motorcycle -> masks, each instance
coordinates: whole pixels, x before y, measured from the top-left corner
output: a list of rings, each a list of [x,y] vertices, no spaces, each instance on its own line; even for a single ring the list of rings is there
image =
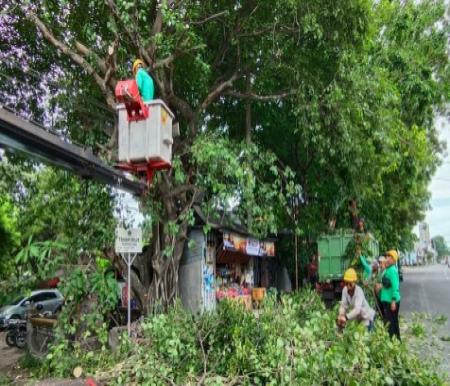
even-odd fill
[[[27,330],[27,323],[25,320],[17,319],[11,319],[8,323],[7,329],[8,331],[5,338],[6,344],[10,347],[17,347],[21,349],[25,348],[26,344]]]

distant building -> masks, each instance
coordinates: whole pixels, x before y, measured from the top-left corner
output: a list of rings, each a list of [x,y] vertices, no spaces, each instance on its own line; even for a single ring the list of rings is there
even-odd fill
[[[424,222],[419,224],[419,239],[418,243],[416,243],[414,247],[417,261],[417,263],[422,264],[427,262],[427,256],[431,254],[433,262],[436,262],[437,253],[434,248],[432,244],[429,227],[428,223]]]
[[[423,222],[419,224],[419,240],[420,246],[421,248],[427,250],[425,249],[431,248],[431,239],[430,235],[429,226],[426,222]]]
[[[414,248],[412,251],[406,252],[403,254],[404,258],[403,256],[402,264],[407,265],[416,265],[419,263],[417,253],[418,244],[417,242],[414,246]]]

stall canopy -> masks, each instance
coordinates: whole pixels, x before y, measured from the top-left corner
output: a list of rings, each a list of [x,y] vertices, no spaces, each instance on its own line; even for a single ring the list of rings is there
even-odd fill
[[[199,206],[195,205],[194,209],[197,215],[203,224],[207,224],[222,234],[222,242],[218,244],[217,255],[217,263],[222,264],[226,264],[234,262],[243,264],[247,264],[251,256],[258,257],[275,257],[275,239],[268,239],[260,240],[251,235],[247,228],[228,215],[218,214],[206,216]]]

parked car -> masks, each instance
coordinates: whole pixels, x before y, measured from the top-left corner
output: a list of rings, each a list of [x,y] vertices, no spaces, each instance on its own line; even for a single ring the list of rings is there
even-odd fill
[[[27,311],[31,309],[35,309],[41,312],[49,312],[53,313],[59,310],[62,306],[64,302],[64,299],[61,293],[56,289],[47,289],[45,290],[37,290],[32,292],[31,295],[24,297],[19,297],[9,305],[6,305],[0,308],[0,329],[4,330],[7,326],[10,319],[24,319]]]

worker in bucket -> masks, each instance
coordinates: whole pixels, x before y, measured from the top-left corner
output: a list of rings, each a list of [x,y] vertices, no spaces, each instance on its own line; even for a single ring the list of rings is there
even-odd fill
[[[138,86],[139,92],[141,96],[143,101],[146,102],[150,101],[154,99],[154,82],[152,78],[146,70],[145,70],[143,61],[139,59],[136,59],[133,64],[132,70]]]
[[[356,284],[357,280],[357,273],[352,267],[346,270],[344,277],[344,281],[345,285],[342,291],[342,296],[337,323],[340,328],[344,328],[348,320],[357,320],[363,323],[369,331],[372,331],[374,326],[375,310],[372,309],[366,299],[362,288]]]
[[[381,278],[381,282],[380,299],[383,306],[383,312],[384,322],[388,325],[388,329],[390,337],[396,336],[398,340],[401,340],[400,336],[399,323],[400,293],[400,284],[397,266],[397,262],[399,258],[398,252],[394,250],[390,250],[385,253],[386,259],[386,267]]]

